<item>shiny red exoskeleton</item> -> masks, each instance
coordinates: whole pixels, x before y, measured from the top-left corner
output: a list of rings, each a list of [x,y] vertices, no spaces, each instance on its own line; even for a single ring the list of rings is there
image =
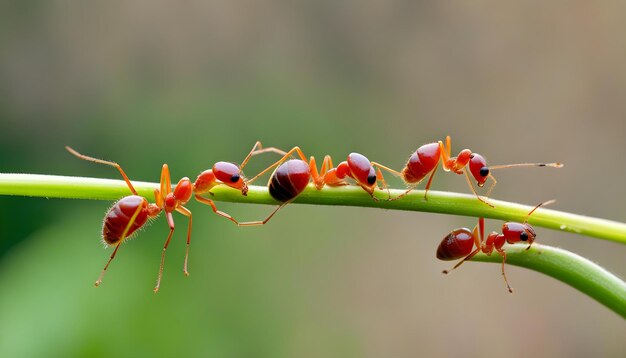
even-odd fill
[[[441,141],[423,145],[416,150],[409,158],[403,170],[399,172],[381,165],[380,167],[403,179],[404,182],[408,185],[408,189],[402,194],[390,200],[396,200],[402,198],[415,188],[426,176],[430,174],[429,178],[426,185],[424,197],[426,198],[439,163],[441,160],[444,171],[453,172],[460,175],[464,173],[468,184],[475,196],[484,203],[493,207],[487,200],[479,195],[474,187],[470,178],[470,174],[475,179],[477,187],[483,187],[489,177],[494,181],[486,195],[488,197],[496,184],[496,180],[491,173],[491,170],[504,168],[526,166],[553,167],[557,168],[562,167],[562,163],[525,163],[501,165],[488,167],[485,158],[479,154],[467,149],[461,150],[456,157],[451,157],[451,141],[450,136],[446,136],[446,145]]]
[[[281,159],[274,163],[247,182],[248,184],[275,167],[277,167],[270,177],[268,184],[268,189],[271,196],[281,203],[267,218],[261,221],[254,221],[238,223],[233,218],[229,218],[240,226],[247,226],[262,225],[268,222],[277,211],[288,204],[304,191],[308,184],[312,181],[316,189],[320,190],[325,186],[338,186],[349,185],[347,178],[353,179],[356,184],[362,188],[375,200],[380,200],[374,196],[374,192],[377,187],[377,180],[380,179],[384,189],[388,189],[379,169],[374,168],[380,164],[371,162],[363,155],[356,153],[349,154],[346,161],[341,162],[338,166],[334,167],[331,156],[326,155],[318,172],[314,156],[307,158],[299,147],[294,147],[283,155]],[[301,159],[288,159],[295,153]]]
[[[160,188],[154,190],[155,203],[149,203],[147,199],[138,195],[133,185],[119,164],[112,162],[98,159],[81,154],[69,147],[65,147],[69,152],[81,159],[97,163],[113,166],[119,171],[133,195],[125,196],[114,204],[107,213],[104,220],[102,234],[104,242],[109,246],[116,246],[108,261],[94,285],[99,286],[110,264],[114,258],[121,244],[133,235],[135,231],[145,225],[148,219],[157,217],[161,211],[165,211],[170,231],[164,244],[157,281],[154,292],[158,292],[162,276],[166,250],[168,246],[175,228],[172,214],[175,210],[189,218],[187,237],[187,247],[183,270],[185,275],[188,275],[187,267],[192,225],[192,214],[184,205],[189,201],[193,193],[190,179],[186,177],[182,178],[173,190],[168,165],[164,164],[161,171]]]
[[[210,206],[214,213],[226,218],[239,226],[247,226],[247,223],[240,223],[230,215],[222,211],[218,210],[213,200],[203,197],[202,194],[212,194],[210,190],[219,185],[225,185],[234,189],[241,191],[242,195],[247,195],[248,189],[248,184],[254,181],[259,175],[247,181],[243,174],[243,169],[252,157],[259,154],[271,152],[283,155],[287,154],[283,151],[274,147],[263,148],[261,142],[257,141],[249,153],[242,162],[240,166],[234,163],[220,161],[213,165],[212,169],[206,170],[199,174],[193,185],[193,192],[197,201]]]
[[[513,222],[504,223],[502,227],[502,233],[492,232],[488,236],[484,242],[484,218],[480,218],[476,227],[472,230],[465,228],[456,229],[451,232],[443,239],[438,248],[436,254],[438,259],[447,261],[463,258],[451,269],[456,269],[464,262],[469,260],[479,252],[483,252],[487,255],[491,255],[495,251],[502,256],[502,274],[508,290],[512,293],[513,291],[509,284],[504,270],[506,259],[506,253],[504,248],[504,244],[527,243],[529,249],[536,238],[536,234],[532,226],[527,223],[528,217],[537,209],[541,206],[553,203],[554,199],[538,205],[528,213],[526,219],[523,223]],[[443,270],[444,275],[448,273],[452,270]]]
[[[248,189],[242,170],[252,156],[267,152],[276,152],[280,154],[286,153],[276,148],[262,148],[261,142],[257,142],[240,166],[229,162],[217,162],[212,168],[201,173],[193,184],[188,177],[182,178],[172,191],[170,175],[168,165],[164,164],[162,168],[160,182],[160,189],[155,189],[155,203],[149,203],[147,199],[138,195],[131,182],[121,167],[117,163],[98,159],[81,154],[69,147],[65,147],[69,152],[81,159],[93,162],[112,166],[118,169],[133,195],[126,196],[119,200],[110,208],[105,217],[102,230],[103,241],[109,246],[116,246],[113,252],[95,284],[99,286],[105,273],[123,241],[131,237],[134,232],[146,224],[149,219],[157,217],[161,211],[165,211],[170,231],[164,245],[161,260],[157,282],[154,291],[158,292],[162,277],[166,250],[169,244],[175,228],[172,213],[175,211],[189,217],[187,237],[187,246],[183,271],[188,277],[188,259],[192,225],[192,214],[185,206],[193,195],[202,203],[210,205],[215,213],[236,222],[230,215],[218,210],[212,200],[201,197],[200,194],[209,193],[212,188],[219,185],[226,185],[240,191],[245,196]]]

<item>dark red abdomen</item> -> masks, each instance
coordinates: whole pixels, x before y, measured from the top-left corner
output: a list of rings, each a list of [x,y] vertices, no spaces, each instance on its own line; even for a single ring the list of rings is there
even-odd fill
[[[347,158],[347,162],[351,171],[353,178],[362,184],[372,185],[370,177],[373,177],[375,184],[375,174],[370,161],[364,156],[358,153],[350,153]]]
[[[310,169],[308,164],[301,160],[293,159],[287,161],[277,168],[270,179],[269,190],[270,195],[275,199],[281,202],[285,202],[298,196],[306,187],[310,180]]]
[[[415,153],[413,153],[409,159],[403,172],[404,179],[409,183],[413,183],[421,181],[424,177],[434,169],[440,160],[441,152],[441,146],[437,143],[430,143],[419,147]]]
[[[104,220],[102,232],[103,240],[109,245],[114,245],[119,242],[123,233],[132,217],[141,206],[141,208],[133,223],[130,227],[125,237],[129,237],[134,232],[145,224],[148,218],[148,201],[143,197],[135,195],[131,195],[123,198],[116,202],[109,210]]]
[[[462,229],[457,229],[448,234],[441,242],[437,250],[437,258],[441,260],[455,260],[467,256],[472,250],[474,243],[474,239],[472,235],[472,231],[466,228],[460,228]]]

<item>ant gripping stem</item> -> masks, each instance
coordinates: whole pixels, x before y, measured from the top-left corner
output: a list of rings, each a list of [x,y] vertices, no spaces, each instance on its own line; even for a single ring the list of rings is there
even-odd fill
[[[226,217],[239,226],[249,226],[264,225],[282,208],[290,203],[305,190],[308,184],[312,181],[317,190],[321,190],[325,185],[332,186],[338,186],[349,185],[345,178],[351,178],[375,200],[380,200],[374,196],[374,192],[377,187],[377,179],[381,179],[382,187],[389,192],[380,170],[373,168],[379,164],[370,161],[363,155],[356,153],[351,153],[346,160],[335,167],[330,156],[326,155],[318,172],[315,159],[312,155],[308,160],[300,148],[296,146],[284,154],[281,159],[269,166],[254,177],[246,181],[247,185],[274,168],[276,168],[269,179],[268,188],[270,195],[281,204],[264,220],[244,222],[238,222],[229,215],[219,211],[211,200],[196,196],[199,201],[211,206],[216,213]],[[298,159],[289,159],[293,154],[297,155]]]
[[[472,183],[472,177],[475,180],[478,187],[483,187],[488,178],[492,178],[493,182],[485,197],[488,197],[495,186],[496,182],[495,178],[490,172],[491,170],[512,167],[532,166],[545,167],[552,167],[559,168],[563,166],[561,163],[526,163],[502,165],[490,167],[486,166],[486,160],[479,154],[467,149],[461,150],[456,157],[451,157],[451,141],[450,136],[446,136],[445,144],[441,141],[420,146],[410,157],[405,166],[401,172],[392,169],[381,165],[379,167],[389,172],[395,176],[401,177],[408,187],[405,192],[390,200],[397,200],[405,196],[417,187],[428,174],[429,176],[425,189],[424,197],[427,201],[427,195],[432,183],[434,175],[441,160],[444,171],[453,172],[460,175],[465,175],[469,187],[478,200],[492,207],[495,207],[487,199],[479,195]]]
[[[165,211],[170,229],[168,236],[163,248],[157,281],[154,292],[158,292],[162,277],[166,250],[168,246],[174,230],[174,224],[172,212],[176,211],[188,217],[187,247],[183,271],[185,275],[189,275],[187,267],[192,224],[192,214],[184,205],[190,200],[192,193],[190,180],[185,177],[180,180],[172,192],[170,174],[167,164],[162,167],[160,183],[160,189],[155,189],[155,203],[149,203],[147,199],[138,195],[130,180],[119,164],[83,155],[71,148],[66,146],[69,152],[80,159],[115,167],[121,174],[133,195],[126,196],[117,201],[109,210],[105,217],[102,231],[103,241],[109,246],[116,246],[108,261],[95,283],[96,287],[100,285],[107,270],[124,240],[130,238],[135,231],[145,225],[149,218],[156,218],[161,211]]]
[[[213,200],[200,196],[207,193],[212,195],[211,189],[219,185],[225,185],[234,189],[241,191],[242,195],[246,196],[248,191],[248,185],[258,178],[263,173],[267,170],[247,181],[243,174],[243,169],[248,163],[252,156],[270,152],[279,154],[285,156],[286,152],[274,147],[263,148],[261,142],[257,141],[239,167],[237,164],[222,161],[215,163],[211,169],[203,171],[197,178],[193,185],[193,193],[197,201],[203,204],[210,206],[213,212],[231,221],[239,226],[247,226],[239,222],[230,215],[218,209]]]
[[[484,240],[484,218],[479,218],[478,223],[472,231],[466,228],[455,229],[444,238],[437,249],[437,258],[441,260],[453,260],[462,258],[452,269],[442,271],[447,274],[469,260],[479,252],[482,252],[489,256],[494,250],[502,256],[502,261],[501,272],[508,290],[511,294],[513,291],[506,276],[505,270],[506,254],[504,246],[505,243],[514,244],[520,242],[529,243],[527,251],[535,240],[536,234],[532,226],[527,223],[529,217],[541,206],[550,204],[555,202],[555,199],[538,204],[527,215],[523,223],[513,222],[507,222],[502,225],[502,233],[493,232],[489,234],[486,240]]]

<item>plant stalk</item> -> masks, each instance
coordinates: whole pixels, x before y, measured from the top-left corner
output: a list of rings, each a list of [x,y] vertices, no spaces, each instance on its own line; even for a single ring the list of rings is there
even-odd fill
[[[386,192],[376,193],[381,200],[375,201],[359,187],[347,186],[317,190],[310,185],[294,202],[301,204],[359,206],[398,210],[419,211],[478,217],[522,222],[533,207],[514,203],[490,199],[495,208],[489,207],[472,195],[435,191],[428,191],[428,201],[424,197],[424,191],[415,190],[401,200],[386,201]],[[507,263],[524,267],[546,274],[571,286],[588,295],[626,319],[626,283],[594,263],[568,251],[543,245],[534,244],[528,252],[525,245],[511,245],[507,247]],[[15,195],[54,198],[116,200],[131,193],[125,181],[93,178],[24,174],[0,174],[0,195]],[[547,209],[539,207],[528,220],[532,225],[618,242],[626,245],[626,224],[607,220]],[[268,193],[267,187],[249,186],[248,196],[242,196],[240,192],[224,186],[213,188],[210,198],[216,201],[279,205]],[[155,183],[132,181],[139,195],[152,199],[159,184]],[[501,256],[478,254],[471,261],[501,262]],[[391,197],[399,196],[403,190],[391,190]]]

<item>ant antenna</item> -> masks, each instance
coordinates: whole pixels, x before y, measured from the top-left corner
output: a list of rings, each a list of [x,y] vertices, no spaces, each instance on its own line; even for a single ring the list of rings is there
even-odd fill
[[[539,204],[530,211],[527,215],[524,221],[524,225],[528,220],[532,213],[538,209],[540,207],[545,205],[549,205],[554,203],[557,201],[554,199],[547,201]]]
[[[553,162],[555,163],[523,163],[509,164],[503,165],[489,166],[488,168],[489,170],[516,167],[525,167],[529,166],[546,167],[562,168],[564,166],[563,164],[558,162]]]

